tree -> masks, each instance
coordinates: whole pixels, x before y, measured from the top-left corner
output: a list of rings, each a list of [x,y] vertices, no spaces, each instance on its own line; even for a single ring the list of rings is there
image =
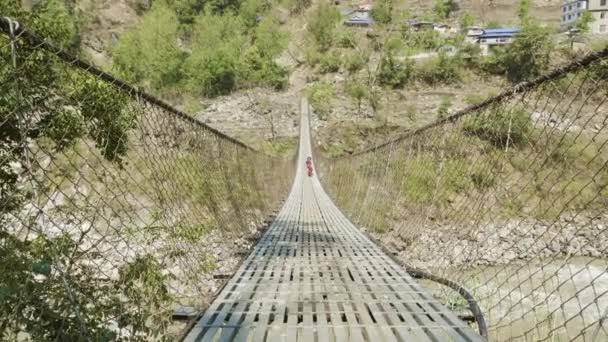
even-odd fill
[[[333,44],[335,28],[337,22],[340,17],[335,7],[325,2],[321,2],[314,11],[308,24],[308,31],[314,42],[316,43],[318,50],[323,52],[328,50]]]
[[[243,76],[241,60],[245,47],[246,38],[243,34],[245,30],[241,19],[235,15],[227,14],[221,16],[209,14],[198,16],[193,27],[192,53],[187,58],[183,67],[188,77],[188,88],[195,93],[205,96],[215,96],[227,94],[236,89],[239,79]]]
[[[586,10],[585,9],[582,13],[581,17],[578,18],[575,25],[576,29],[581,33],[588,33],[590,30],[590,24],[595,21],[595,19],[590,11]]]
[[[373,18],[375,22],[382,24],[387,24],[392,21],[393,13],[393,0],[378,0],[375,4],[370,13],[371,17]]]
[[[402,87],[409,79],[411,75],[411,65],[407,64],[396,59],[392,52],[388,51],[385,55],[380,62],[380,66],[378,76],[378,80],[380,84],[391,87],[396,88]]]
[[[265,57],[274,58],[280,54],[287,46],[289,38],[288,33],[281,29],[278,20],[274,17],[270,16],[262,19],[258,26],[254,29],[254,45],[258,47],[260,51]]]
[[[180,69],[184,56],[177,46],[177,41],[179,33],[179,23],[175,12],[162,2],[153,5],[151,10],[145,15],[141,23],[132,30],[124,34],[113,51],[113,67],[120,76],[130,82],[147,85],[154,90],[162,90],[168,85],[177,83],[181,78]]]
[[[368,96],[368,92],[366,86],[356,80],[354,80],[346,83],[345,89],[347,94],[356,101],[357,105],[358,113],[360,116],[361,112],[362,100]]]
[[[465,30],[474,25],[476,21],[476,19],[474,15],[469,11],[468,10],[464,10],[461,16],[459,21],[460,25],[462,31],[466,32]]]
[[[331,84],[323,82],[318,82],[310,86],[307,90],[307,95],[309,99],[310,103],[318,117],[322,120],[326,120],[331,112],[332,108],[331,102],[334,97],[334,90]]]
[[[129,109],[129,98],[115,87],[61,61],[52,53],[31,46],[22,39],[16,39],[18,75],[11,63],[0,63],[0,256],[0,335],[2,339],[17,340],[24,336],[35,341],[124,340],[145,340],[143,336],[156,337],[168,327],[168,319],[159,318],[152,324],[141,324],[170,303],[165,285],[167,276],[162,274],[160,265],[153,257],[141,257],[122,266],[116,279],[101,279],[95,253],[86,253],[89,262],[83,262],[78,244],[86,238],[87,230],[82,231],[79,236],[64,234],[50,236],[32,234],[43,230],[36,219],[25,224],[32,231],[25,236],[10,228],[9,217],[23,208],[24,203],[34,196],[25,185],[29,172],[22,173],[18,169],[31,171],[27,151],[33,145],[41,155],[62,152],[80,139],[91,139],[103,156],[111,162],[120,163],[127,150],[128,130],[132,128],[136,113]],[[37,2],[29,11],[24,11],[17,5],[0,2],[0,12],[19,20],[23,25],[55,43],[76,49],[77,29],[60,1]],[[11,61],[11,51],[9,46],[3,44],[0,48],[0,60]],[[117,330],[128,329],[133,338],[119,336]],[[108,323],[112,320],[115,325],[114,330]]]
[[[239,10],[239,15],[243,20],[244,24],[248,27],[254,27],[258,21],[260,16],[264,16],[270,9],[272,5],[270,1],[266,0],[246,0],[241,3]]]
[[[200,0],[162,0],[165,6],[173,10],[179,20],[179,22],[185,25],[192,25],[196,17],[202,12],[205,2]]]
[[[531,0],[519,0],[517,6],[517,15],[522,25],[529,19],[531,4]]]
[[[542,27],[533,20],[527,19],[522,29],[515,38],[513,42],[508,48],[505,54],[500,57],[507,73],[507,77],[511,82],[516,83],[538,76],[547,69],[549,65],[550,55],[553,48],[553,42],[550,29]]]
[[[443,20],[448,18],[452,12],[458,9],[458,4],[453,0],[434,0],[433,12],[436,20]]]

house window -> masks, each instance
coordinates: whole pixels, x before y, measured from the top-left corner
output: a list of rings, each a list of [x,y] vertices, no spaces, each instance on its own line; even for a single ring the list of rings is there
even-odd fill
[[[601,0],[600,2],[600,6],[606,6],[607,0]]]
[[[603,33],[604,32],[606,32],[606,25],[600,25],[599,31]]]
[[[581,8],[582,3],[580,2],[577,3],[577,8]]]
[[[571,15],[569,14],[567,17],[568,21],[569,20],[571,19]]]
[[[571,11],[572,10],[572,6],[570,4],[568,7],[568,11]]]
[[[603,19],[605,18],[606,14],[606,12],[601,12],[600,14],[600,18]]]
[[[577,17],[580,17],[581,15],[580,11],[578,14],[577,12]]]
[[[485,39],[481,39],[480,41],[481,43],[485,43],[488,41]]]

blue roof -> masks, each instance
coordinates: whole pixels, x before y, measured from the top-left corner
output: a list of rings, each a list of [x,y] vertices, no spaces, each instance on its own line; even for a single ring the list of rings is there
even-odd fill
[[[518,33],[521,29],[513,28],[501,28],[499,29],[485,29],[483,34],[478,37],[483,38],[492,38],[507,37],[511,37]]]
[[[344,23],[345,25],[360,26],[367,26],[372,24],[373,22],[374,21],[370,19],[372,18],[350,18],[352,19],[345,20]]]
[[[516,28],[499,28],[495,29],[484,29],[484,34],[497,34],[512,33],[510,34],[516,33],[520,31],[520,29]]]

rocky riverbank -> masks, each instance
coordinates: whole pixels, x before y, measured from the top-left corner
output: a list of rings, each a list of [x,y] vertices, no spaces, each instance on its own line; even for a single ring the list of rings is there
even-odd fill
[[[538,258],[579,256],[584,257],[608,257],[608,217],[584,217],[580,216],[563,217],[554,222],[546,222],[530,219],[515,219],[501,223],[490,223],[481,225],[473,232],[463,234],[464,228],[439,225],[427,227],[413,237],[407,238],[405,234],[394,231],[383,234],[373,233],[388,249],[407,264],[421,268],[428,268],[463,266],[470,267],[485,265],[498,265]]]

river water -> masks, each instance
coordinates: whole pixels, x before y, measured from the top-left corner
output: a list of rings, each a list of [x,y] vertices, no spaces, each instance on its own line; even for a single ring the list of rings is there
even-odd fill
[[[483,267],[466,270],[447,270],[438,273],[456,281],[472,292],[482,308],[489,327],[490,341],[608,341],[608,283],[608,259],[574,257],[566,259],[533,260],[525,263],[515,265]],[[465,303],[455,294],[435,286],[433,290],[434,294],[457,307],[462,307]],[[426,282],[426,286],[434,286]]]

